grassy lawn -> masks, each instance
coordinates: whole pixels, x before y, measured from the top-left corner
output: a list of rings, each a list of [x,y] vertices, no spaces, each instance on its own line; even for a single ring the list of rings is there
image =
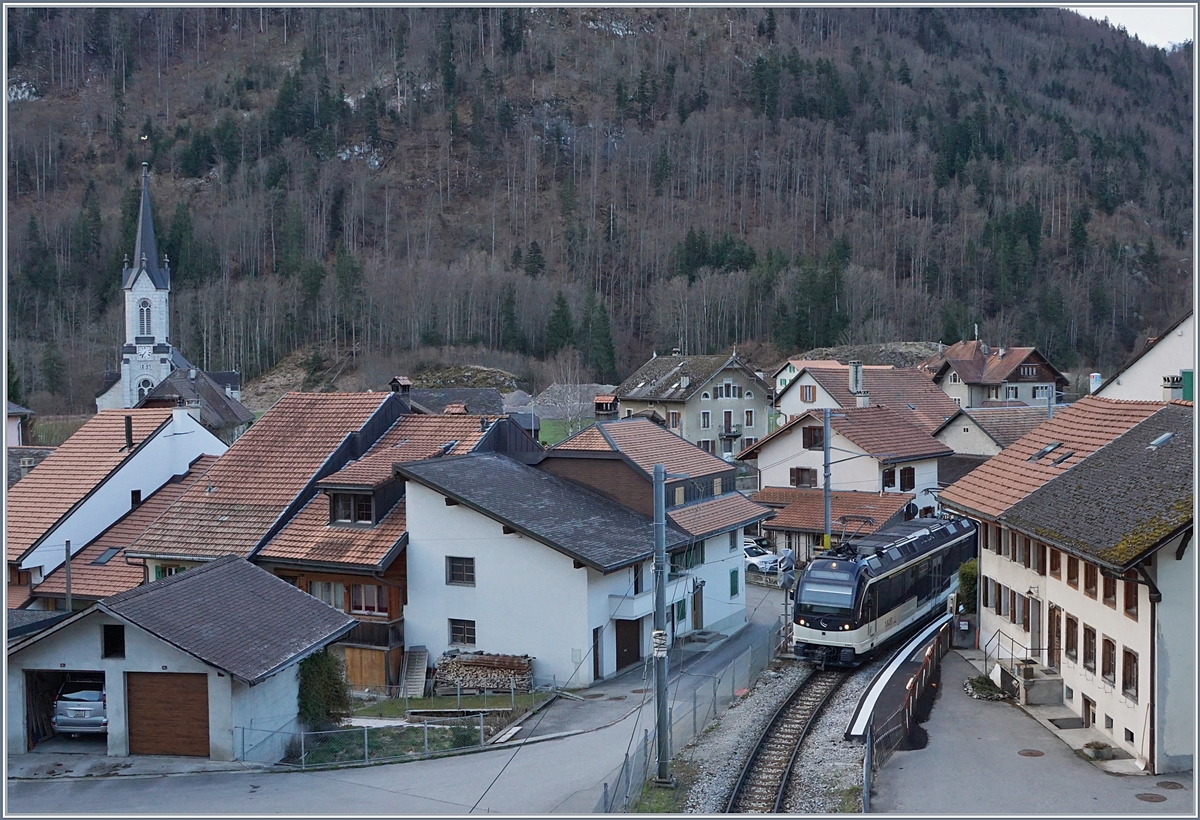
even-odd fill
[[[507,692],[482,695],[463,695],[460,700],[454,696],[448,696],[424,698],[412,698],[407,701],[407,709],[432,710],[469,709],[510,709],[513,705],[513,697]],[[406,701],[402,698],[397,699],[385,699],[365,705],[355,711],[356,716],[367,717],[394,718],[405,717]],[[549,699],[552,693],[542,692],[534,693],[516,693],[515,698],[515,708],[513,719],[520,714],[530,710]]]
[[[540,422],[540,440],[543,444],[551,446],[563,440],[568,437],[569,427],[569,422],[566,420],[551,420],[547,419]]]
[[[643,786],[642,790],[631,797],[629,810],[634,813],[675,814],[684,812],[689,791],[696,779],[698,772],[694,765],[684,760],[680,757],[670,763],[670,772],[675,781],[674,789],[654,784],[652,775]]]

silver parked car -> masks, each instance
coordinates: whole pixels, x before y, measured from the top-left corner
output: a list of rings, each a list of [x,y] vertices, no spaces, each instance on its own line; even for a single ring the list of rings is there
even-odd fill
[[[54,700],[52,724],[57,733],[73,734],[86,733],[106,733],[108,728],[108,721],[106,707],[106,692],[104,680],[99,678],[70,678],[61,685]]]
[[[755,571],[761,573],[775,573],[779,566],[779,556],[764,549],[752,543],[744,543],[745,564],[748,571]]]

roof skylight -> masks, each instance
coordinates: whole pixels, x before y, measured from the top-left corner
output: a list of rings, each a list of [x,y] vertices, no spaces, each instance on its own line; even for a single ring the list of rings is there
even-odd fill
[[[1155,438],[1150,444],[1147,449],[1151,450],[1155,450],[1159,447],[1167,443],[1175,435],[1174,432],[1167,432]]]
[[[1051,443],[1042,448],[1029,457],[1028,461],[1034,462],[1047,455],[1062,445],[1062,442],[1051,442]]]

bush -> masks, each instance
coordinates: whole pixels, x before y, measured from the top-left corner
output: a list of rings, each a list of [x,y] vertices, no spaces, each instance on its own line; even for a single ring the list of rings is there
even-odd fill
[[[963,607],[963,613],[976,613],[978,582],[978,559],[973,558],[961,564],[958,572],[959,578],[959,602]]]
[[[299,672],[299,717],[311,730],[320,731],[338,726],[352,713],[350,685],[345,675],[344,663],[325,649],[301,661]]]
[[[988,675],[981,674],[970,679],[971,688],[978,694],[987,696],[1005,694],[994,682]]]

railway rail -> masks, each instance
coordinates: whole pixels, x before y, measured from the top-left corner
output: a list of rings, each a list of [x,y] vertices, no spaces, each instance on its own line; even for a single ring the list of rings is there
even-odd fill
[[[800,747],[819,714],[832,695],[851,674],[850,670],[819,670],[812,673],[783,704],[770,721],[743,769],[726,806],[726,813],[780,813],[795,758]]]

